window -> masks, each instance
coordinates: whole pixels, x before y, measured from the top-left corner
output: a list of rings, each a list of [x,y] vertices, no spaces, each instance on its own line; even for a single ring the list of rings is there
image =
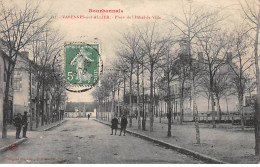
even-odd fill
[[[22,80],[21,78],[14,78],[14,82],[12,83],[14,83],[13,88],[14,86],[14,90],[19,91],[22,89],[21,79]]]

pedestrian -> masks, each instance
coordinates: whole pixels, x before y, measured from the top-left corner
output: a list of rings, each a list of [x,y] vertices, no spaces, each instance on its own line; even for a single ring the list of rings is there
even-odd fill
[[[22,126],[22,118],[21,113],[18,113],[15,117],[13,121],[16,128],[16,139],[20,139],[20,134]]]
[[[88,121],[90,117],[90,114],[86,115],[88,116]]]
[[[115,129],[115,136],[117,131],[118,125],[118,120],[114,115],[114,117],[111,121],[111,127],[112,133],[109,135],[113,135],[113,129]]]
[[[119,137],[120,135],[121,137],[121,133],[124,129],[124,137],[125,135],[126,127],[128,122],[126,117],[125,116],[124,114],[121,119],[121,129]]]
[[[23,138],[27,138],[26,134],[28,125],[27,115],[27,111],[25,111],[22,119],[23,129]]]

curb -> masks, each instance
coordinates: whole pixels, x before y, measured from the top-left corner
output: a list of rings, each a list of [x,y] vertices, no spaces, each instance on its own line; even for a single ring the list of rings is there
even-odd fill
[[[61,125],[63,123],[67,121],[68,120],[64,120],[60,122],[59,123],[45,129],[41,130],[41,132],[46,131],[52,130],[54,128]]]
[[[4,152],[9,150],[13,148],[11,147],[15,147],[16,145],[16,147],[24,142],[28,140],[28,138],[23,138],[19,140],[11,143],[8,145],[1,148],[0,149],[0,153],[4,153]]]
[[[145,135],[141,134],[128,130],[125,131],[135,136],[137,136],[141,138],[158,144],[169,148],[180,153],[193,157],[206,163],[215,164],[227,164],[229,163],[213,158],[208,156],[191,150],[178,146],[165,142],[161,140],[156,139]],[[97,122],[104,124],[108,126],[110,126],[110,124],[96,119],[93,119]]]
[[[23,138],[19,140],[11,143],[10,144],[5,146],[1,148],[0,149],[0,153],[3,153],[7,151],[13,149],[11,148],[16,147],[24,142],[28,140],[28,138]],[[41,132],[46,131],[48,131],[56,127],[61,125],[63,123],[67,121],[68,120],[64,120],[60,122],[59,123],[45,129],[41,130]]]

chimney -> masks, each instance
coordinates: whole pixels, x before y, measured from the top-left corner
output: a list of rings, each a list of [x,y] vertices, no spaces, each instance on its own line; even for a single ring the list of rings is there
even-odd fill
[[[29,52],[27,51],[21,51],[20,54],[26,58],[29,58]]]
[[[232,63],[232,52],[228,52],[226,56],[227,56],[226,60],[228,63]]]
[[[180,54],[187,55],[188,55],[188,43],[186,39],[184,38],[179,42],[180,48]]]

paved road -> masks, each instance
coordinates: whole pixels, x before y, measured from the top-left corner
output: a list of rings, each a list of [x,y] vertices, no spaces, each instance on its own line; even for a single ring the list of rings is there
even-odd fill
[[[28,134],[30,139],[18,147],[16,151],[9,151],[0,155],[0,163],[78,163],[101,164],[106,163],[110,164],[115,163],[124,163],[128,164],[141,163],[197,163],[202,163],[200,161],[173,151],[136,137],[128,135],[124,136],[112,135],[109,127],[94,121],[95,120],[89,120],[82,118],[76,118],[74,119],[69,119],[60,126],[55,128],[50,131],[42,132],[32,132]]]

